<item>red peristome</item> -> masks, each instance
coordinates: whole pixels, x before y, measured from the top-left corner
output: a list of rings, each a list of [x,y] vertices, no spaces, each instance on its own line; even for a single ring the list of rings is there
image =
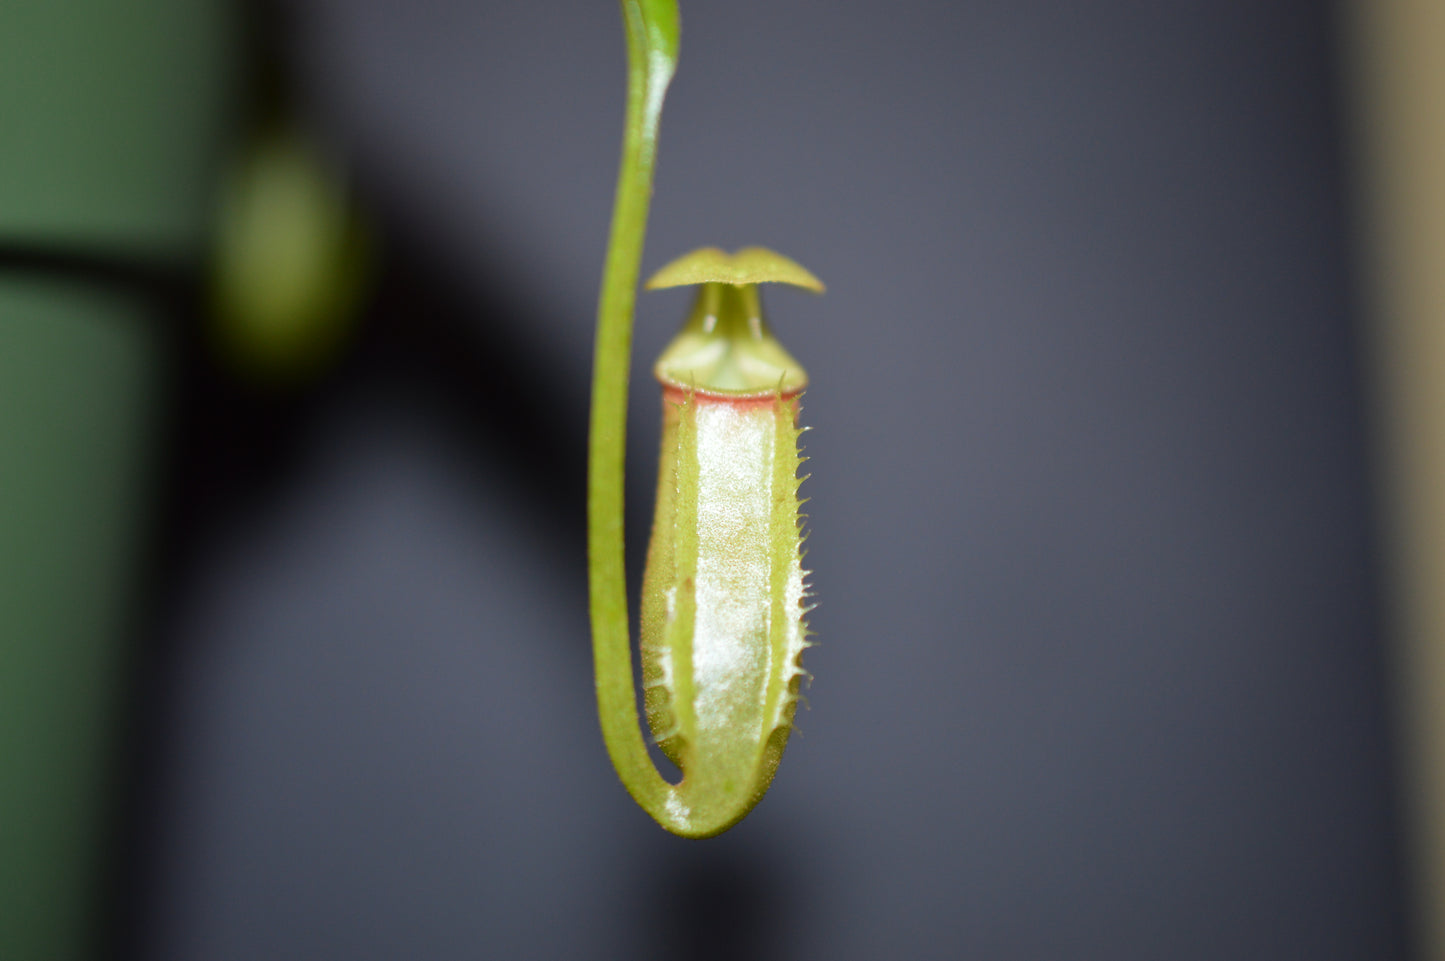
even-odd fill
[[[679,404],[685,402],[689,396],[697,396],[711,401],[728,403],[740,407],[770,404],[778,400],[790,400],[801,396],[805,388],[784,392],[775,391],[740,393],[726,393],[699,388],[683,387],[670,383],[662,382],[664,403]]]

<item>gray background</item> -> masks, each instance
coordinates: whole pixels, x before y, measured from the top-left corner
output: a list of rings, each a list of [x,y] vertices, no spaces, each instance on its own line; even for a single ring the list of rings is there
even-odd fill
[[[1388,959],[1406,955],[1386,676],[1350,243],[1346,144],[1329,7],[1307,2],[900,3],[684,0],[681,66],[665,114],[647,269],[699,244],[775,246],[817,272],[829,294],[768,293],[775,329],[813,375],[806,406],[818,634],[811,702],[769,797],[729,835],[699,844],[667,837],[632,804],[610,770],[595,722],[585,601],[582,465],[592,324],[621,131],[622,32],[614,3],[312,0],[298,7],[303,88],[383,229],[385,265],[359,340],[323,382],[279,398],[191,380],[169,470],[169,559],[153,630],[157,654],[132,945],[147,959],[595,958]],[[645,368],[687,309],[687,293],[668,291],[641,300],[630,463],[633,561],[645,543],[658,408]]]

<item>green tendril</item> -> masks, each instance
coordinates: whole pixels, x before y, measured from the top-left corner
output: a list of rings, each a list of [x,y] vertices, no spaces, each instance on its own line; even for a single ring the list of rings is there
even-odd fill
[[[646,747],[637,710],[624,571],[623,504],[625,430],[633,312],[651,188],[660,110],[677,56],[677,14],[673,0],[624,0],[630,72],[626,132],[598,319],[589,460],[589,577],[597,696],[602,731],[613,765],[633,799],[668,831],[687,837],[711,837],[742,819],[768,789],[792,727],[807,642],[805,572],[801,567],[798,395],[808,382],[804,370],[774,339],[762,315],[756,284],[781,281],[821,292],[822,284],[800,265],[761,247],[730,254],[708,247],[664,267],[648,286],[701,285],[693,313],[655,368],[664,386],[664,422],[658,496],[641,606],[641,649],[648,724],[661,749],[683,772],[675,785],[658,774]]]
[[[641,733],[634,694],[624,570],[624,468],[627,404],[633,316],[648,214],[660,116],[665,93],[677,65],[678,17],[675,0],[622,0],[628,59],[628,88],[623,149],[600,300],[595,351],[589,449],[588,492],[589,584],[596,684],[600,721],[607,750],[622,782],[637,802],[669,830],[688,835],[688,825],[669,822],[666,800],[673,789],[654,768]]]

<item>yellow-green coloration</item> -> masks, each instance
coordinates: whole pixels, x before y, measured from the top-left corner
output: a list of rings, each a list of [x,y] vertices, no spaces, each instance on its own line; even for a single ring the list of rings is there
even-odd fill
[[[676,260],[661,269],[645,284],[648,290],[700,283],[701,288],[688,322],[659,359],[653,370],[664,385],[694,388],[727,395],[796,394],[807,385],[805,369],[773,338],[763,318],[756,284],[768,282],[787,283],[821,293],[825,288],[812,274],[792,260],[765,248],[749,247],[731,256],[716,248],[703,248]]]
[[[641,643],[648,724],[663,751],[684,771],[672,809],[685,813],[704,808],[720,830],[743,816],[767,790],[787,741],[796,707],[806,641],[804,572],[801,565],[798,394],[807,383],[803,370],[771,335],[760,312],[756,286],[705,282],[688,322],[655,368],[664,386],[664,422],[657,506],[643,589]],[[665,277],[693,258],[685,258],[663,271]],[[764,273],[758,281],[791,279]]]
[[[228,175],[219,211],[214,256],[213,295],[220,345],[233,365],[255,376],[275,380],[299,379],[325,364],[345,338],[364,292],[369,256],[366,234],[345,188],[316,146],[295,129],[282,128],[260,132],[246,147]]]
[[[647,290],[712,283],[740,286],[771,282],[786,283],[823,294],[825,287],[812,273],[791,259],[766,248],[745,247],[730,255],[716,247],[705,247],[679,258],[656,272],[644,285]]]
[[[708,837],[731,827],[751,809],[770,784],[791,727],[806,639],[798,484],[798,394],[807,382],[802,369],[770,335],[758,306],[756,283],[781,280],[821,291],[817,279],[784,257],[754,248],[730,257],[717,250],[700,251],[665,268],[650,285],[703,284],[692,316],[657,367],[664,384],[665,416],[662,480],[642,606],[645,698],[654,735],[683,772],[680,782],[668,783],[653,764],[638,719],[624,573],[623,481],[632,322],[663,98],[677,63],[678,25],[675,0],[621,0],[628,46],[629,82],[622,158],[598,313],[588,465],[588,563],[598,715],[609,756],[628,793],[666,830],[688,837]]]

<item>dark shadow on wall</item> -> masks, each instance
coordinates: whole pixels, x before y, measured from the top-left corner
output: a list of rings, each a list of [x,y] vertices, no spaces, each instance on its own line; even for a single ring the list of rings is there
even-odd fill
[[[106,924],[111,957],[148,958],[149,926],[164,906],[153,901],[157,878],[155,842],[167,815],[177,696],[175,606],[191,587],[196,564],[219,536],[254,523],[283,500],[305,463],[321,412],[334,406],[376,400],[418,407],[444,424],[464,455],[485,458],[497,471],[509,502],[528,517],[528,526],[565,556],[584,556],[585,411],[587,384],[547,385],[546,344],[527,339],[529,309],[497,282],[472,280],[465,288],[434,268],[426,247],[399,230],[381,230],[386,242],[372,297],[351,340],[331,368],[310,382],[288,385],[250,383],[226,365],[207,336],[195,284],[175,284],[171,375],[151,518],[154,532],[133,658],[129,731],[113,878],[107,888],[115,893]]]

